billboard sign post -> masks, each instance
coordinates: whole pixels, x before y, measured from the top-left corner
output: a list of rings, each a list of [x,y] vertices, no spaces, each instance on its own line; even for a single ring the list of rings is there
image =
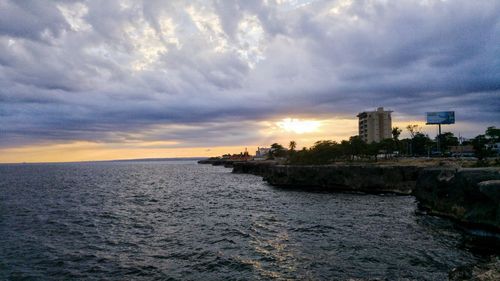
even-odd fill
[[[427,123],[425,124],[454,124],[455,122],[455,112],[453,111],[445,111],[443,112],[427,112],[426,115]]]
[[[437,124],[439,128],[439,132],[437,140],[437,148],[440,153],[441,124],[454,124],[455,122],[455,112],[453,111],[443,111],[441,112],[427,112],[426,115],[426,124],[429,125],[433,124]]]

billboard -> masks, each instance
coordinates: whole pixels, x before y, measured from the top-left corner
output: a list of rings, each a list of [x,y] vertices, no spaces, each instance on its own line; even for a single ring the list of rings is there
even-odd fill
[[[427,112],[426,114],[427,124],[454,124],[455,122],[455,115],[454,111],[446,111],[442,112]]]

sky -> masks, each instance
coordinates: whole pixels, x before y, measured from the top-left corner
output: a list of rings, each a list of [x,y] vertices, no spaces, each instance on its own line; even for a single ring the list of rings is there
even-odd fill
[[[457,124],[443,126],[443,130],[465,137],[474,137],[490,126],[500,126],[500,0],[438,0],[366,0],[308,1],[304,0],[178,1],[93,1],[34,1],[0,0],[0,162],[53,162],[164,157],[212,156],[249,150],[279,142],[285,145],[293,139],[299,148],[312,145],[317,140],[341,140],[357,134],[357,113],[382,107],[393,111],[393,125],[404,128],[408,124],[419,124],[425,133],[435,137],[437,127],[425,125],[425,112],[454,110]]]

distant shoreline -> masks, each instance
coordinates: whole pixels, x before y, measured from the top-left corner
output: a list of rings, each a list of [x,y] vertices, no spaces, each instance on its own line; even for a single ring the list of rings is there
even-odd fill
[[[208,157],[174,157],[172,158],[147,158],[127,159],[123,159],[101,160],[76,161],[60,162],[18,162],[4,163],[0,163],[0,165],[13,165],[34,164],[59,164],[82,163],[91,163],[114,162],[150,162],[173,161],[197,161],[202,160]]]

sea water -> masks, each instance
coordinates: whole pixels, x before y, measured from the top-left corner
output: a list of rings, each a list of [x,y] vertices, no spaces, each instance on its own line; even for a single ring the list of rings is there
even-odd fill
[[[444,280],[451,269],[457,266],[476,262],[482,258],[464,244],[464,234],[446,219],[418,214],[416,199],[410,196],[309,192],[276,188],[268,185],[258,176],[231,173],[230,169],[187,162],[154,161],[150,162],[96,162],[92,163],[0,165],[0,279],[17,280],[272,280],[298,279],[319,280]]]

